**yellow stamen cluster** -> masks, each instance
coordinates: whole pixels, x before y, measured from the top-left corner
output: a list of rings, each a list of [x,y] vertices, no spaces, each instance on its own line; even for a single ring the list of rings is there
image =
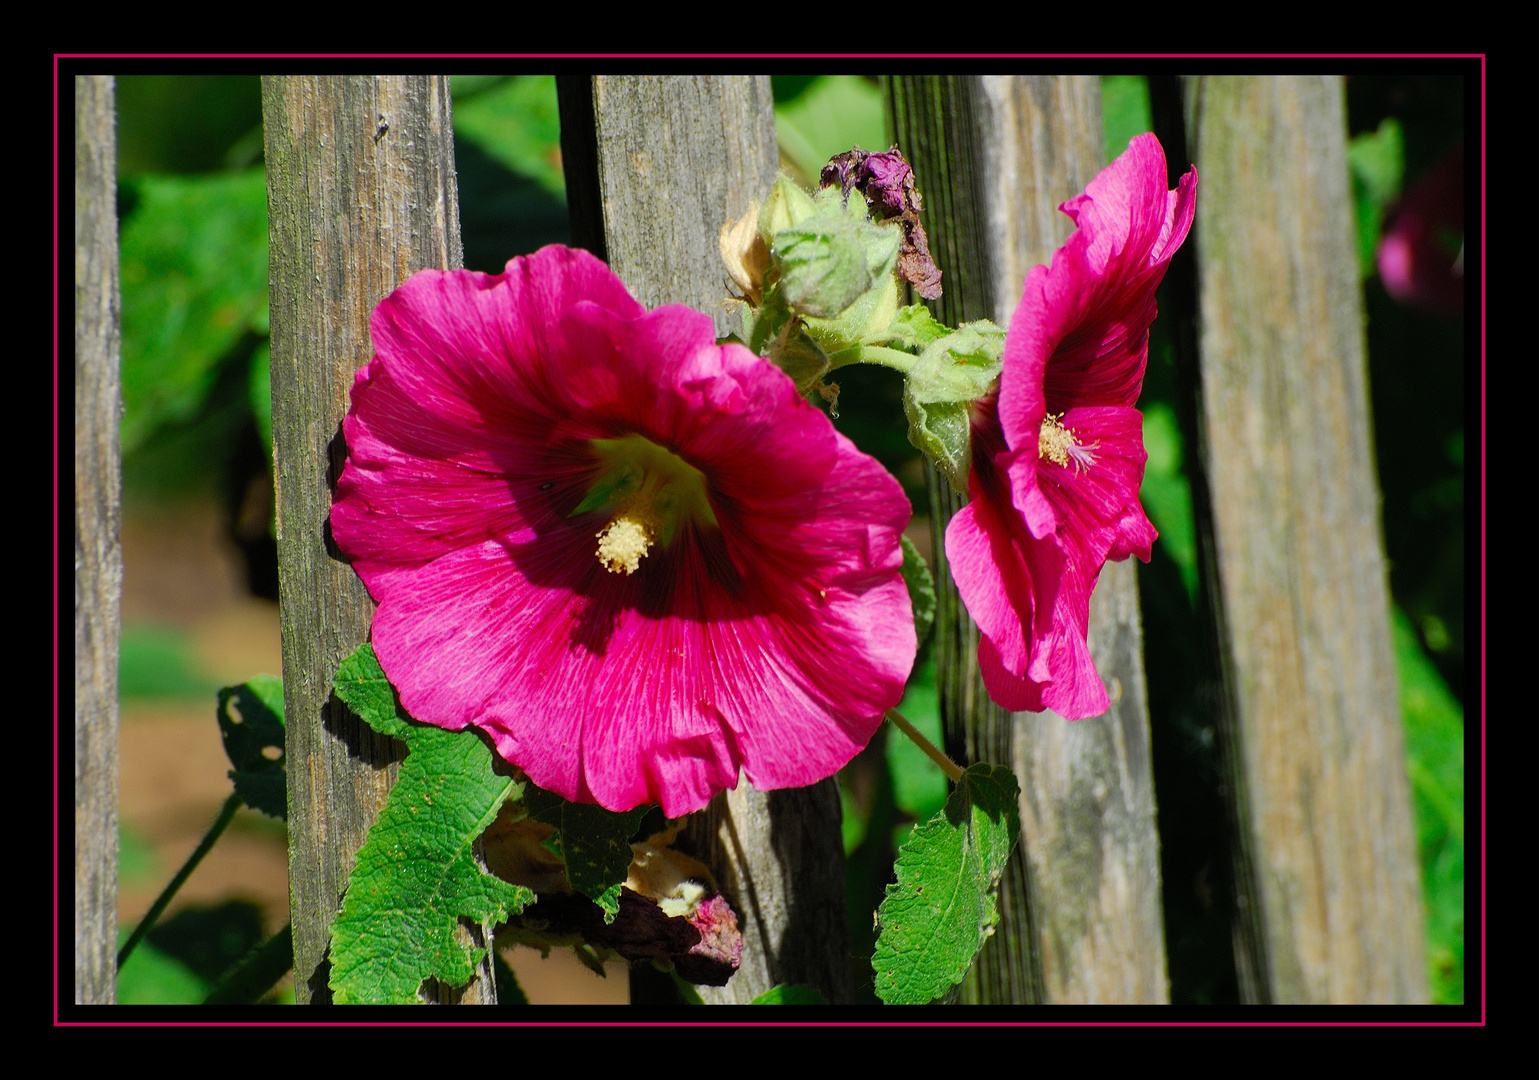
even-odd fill
[[[605,528],[595,535],[599,538],[597,554],[602,565],[611,572],[630,575],[638,569],[641,558],[648,554],[656,538],[655,528],[648,523],[649,514],[630,511],[617,515]]]
[[[1045,458],[1063,467],[1068,467],[1072,458],[1076,471],[1081,471],[1093,460],[1078,443],[1072,430],[1064,427],[1061,422],[1064,413],[1046,415],[1041,425],[1039,435],[1039,457]]]

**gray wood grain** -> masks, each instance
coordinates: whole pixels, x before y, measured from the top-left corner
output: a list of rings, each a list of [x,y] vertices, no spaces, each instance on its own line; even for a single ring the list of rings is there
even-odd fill
[[[329,1002],[328,933],[358,851],[395,778],[403,749],[353,716],[331,692],[339,662],[367,638],[375,604],[330,537],[329,520],[332,492],[347,455],[341,429],[355,372],[372,358],[368,321],[375,304],[418,269],[462,266],[448,80],[441,76],[379,77],[264,77],[263,95],[271,243],[271,329],[275,462],[289,790],[290,880],[298,1002]],[[427,986],[426,1000],[495,1002],[489,959],[466,991]]]
[[[957,595],[944,558],[944,527],[966,499],[931,471],[931,504],[940,596],[935,653],[948,752],[970,761],[1008,762],[1022,783],[1022,842],[1000,886],[1001,922],[962,986],[961,1000],[978,1003],[1166,1002],[1168,994],[1149,730],[1136,576],[1131,563],[1107,564],[1091,602],[1089,642],[1114,704],[1104,716],[1070,722],[1050,712],[1011,714],[989,701],[976,666],[978,632]],[[1105,162],[1098,80],[1092,77],[950,77],[894,78],[890,91],[899,143],[915,168],[933,248],[946,279],[936,315],[949,324],[985,317],[1007,326],[1029,268],[1049,261],[1073,225],[1056,207],[1082,190]]]
[[[116,1001],[116,920],[118,833],[118,659],[122,576],[119,429],[121,398],[114,82],[109,76],[77,76],[74,80],[75,138],[75,521],[74,1002],[105,1005]]]
[[[1200,284],[1203,458],[1212,494],[1212,547],[1228,719],[1222,734],[1239,832],[1237,957],[1243,993],[1249,1000],[1277,1002],[1419,1002],[1428,999],[1419,876],[1400,719],[1367,392],[1362,300],[1357,268],[1340,77],[1196,77],[1185,82],[1188,138],[1203,182],[1195,228]]]
[[[739,329],[739,316],[722,304],[730,285],[718,252],[720,225],[743,214],[751,200],[765,198],[773,181],[777,157],[768,77],[601,76],[580,82],[561,80],[563,131],[574,239],[601,236],[611,266],[643,304],[685,303],[713,315],[719,336]],[[707,1002],[744,1003],[780,982],[816,985],[834,1003],[852,1000],[838,793],[833,779],[805,789],[758,793],[745,780],[697,815],[680,841],[713,869],[739,917],[746,942],[742,966],[725,988],[700,988]],[[594,136],[572,130],[585,114]],[[591,161],[592,175],[581,174],[582,161]]]

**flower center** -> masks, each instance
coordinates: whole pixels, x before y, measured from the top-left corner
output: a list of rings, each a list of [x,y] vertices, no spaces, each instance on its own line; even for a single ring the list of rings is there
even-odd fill
[[[602,565],[611,572],[629,575],[638,569],[640,561],[650,550],[657,536],[659,523],[646,504],[642,503],[627,508],[610,521],[608,525],[596,535],[599,539],[597,554]]]
[[[1046,415],[1042,423],[1039,434],[1039,456],[1067,468],[1072,460],[1076,472],[1081,472],[1093,465],[1096,459],[1090,451],[1096,449],[1099,444],[1082,445],[1077,441],[1073,431],[1064,427],[1061,422],[1064,413]]]
[[[636,434],[616,439],[591,440],[590,445],[598,461],[596,480],[571,516],[596,511],[604,513],[609,521],[598,533],[597,558],[607,571],[631,575],[656,544],[668,548],[682,523],[716,527],[718,523],[708,497],[704,474],[671,452]]]

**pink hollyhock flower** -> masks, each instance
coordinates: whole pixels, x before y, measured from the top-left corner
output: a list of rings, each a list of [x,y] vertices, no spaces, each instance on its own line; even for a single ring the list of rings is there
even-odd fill
[[[1194,220],[1196,171],[1188,171],[1175,191],[1166,191],[1166,160],[1156,137],[1146,133],[1061,208],[1079,226],[1047,266],[1033,267],[1007,332],[999,388],[973,407],[969,504],[947,526],[946,550],[962,599],[982,632],[978,658],[985,685],[995,702],[1014,711],[1051,709],[1072,720],[1101,714],[1109,707],[1107,692],[1092,662],[1086,639],[1089,599],[1105,561],[1135,554],[1147,562],[1156,533],[1138,501],[1145,462],[1141,414],[1133,407],[1141,390],[1157,286]]]
[[[738,344],[716,345],[711,318],[678,305],[647,312],[603,263],[585,252],[553,246],[509,263],[504,274],[424,271],[382,301],[370,321],[376,356],[357,376],[344,429],[350,453],[331,512],[334,537],[379,603],[371,637],[380,662],[413,717],[454,731],[475,724],[537,784],[566,798],[622,811],[652,801],[672,817],[696,810],[744,773],[760,790],[805,785],[829,776],[860,750],[902,692],[916,646],[898,539],[910,511],[899,484],[797,394],[789,377]]]

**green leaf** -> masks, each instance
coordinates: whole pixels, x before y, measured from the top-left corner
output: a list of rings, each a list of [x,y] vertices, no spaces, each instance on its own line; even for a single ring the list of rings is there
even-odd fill
[[[821,992],[814,987],[802,985],[782,985],[772,987],[751,1001],[751,1005],[827,1005],[828,1001]]]
[[[282,680],[272,675],[259,675],[238,686],[222,688],[218,693],[216,715],[225,751],[233,767],[229,774],[236,793],[246,805],[270,816],[287,820],[284,707]],[[233,713],[229,707],[232,703],[237,707]]]
[[[616,813],[596,805],[563,802],[559,835],[569,881],[575,891],[594,901],[605,913],[605,923],[612,923],[619,910],[619,895],[634,857],[630,842],[650,807],[645,805],[624,813]]]
[[[144,177],[136,183],[140,202],[121,230],[123,449],[131,452],[162,424],[189,421],[202,406],[217,377],[219,364],[245,333],[265,333],[267,322],[268,240],[264,170],[259,167],[241,173],[188,177]]]
[[[630,842],[650,807],[645,805],[623,813],[616,813],[597,805],[572,803],[527,781],[518,803],[525,815],[550,826],[556,830],[547,845],[564,860],[569,883],[575,891],[595,902],[605,913],[605,923],[611,923],[618,913],[620,887],[627,878],[634,855]]]
[[[803,225],[781,231],[772,238],[771,250],[788,304],[801,315],[830,319],[845,310],[875,283],[868,268],[865,250],[857,224],[841,214],[826,219],[813,219]],[[879,230],[890,242],[889,246],[896,252],[897,231]]]
[[[503,958],[500,952],[495,952],[494,957],[494,975],[499,1005],[529,1005],[528,998],[517,979],[516,974]]]
[[[927,564],[915,545],[905,536],[899,536],[904,558],[901,571],[910,596],[918,646],[923,645],[933,625],[936,609],[937,599],[933,577]]]
[[[521,784],[494,772],[491,752],[472,731],[452,732],[412,722],[402,711],[370,645],[364,644],[341,664],[335,683],[335,694],[375,730],[407,742],[408,754],[386,804],[359,853],[340,912],[332,926],[330,985],[337,1003],[414,1003],[423,980],[430,976],[455,987],[468,982],[485,950],[462,947],[454,937],[460,917],[483,923],[500,923],[535,900],[532,890],[510,885],[481,870],[472,855],[472,845],[491,822],[505,799],[519,795]]]
[[[915,829],[899,854],[895,868],[898,881],[889,886],[878,914],[880,930],[873,962],[877,995],[888,1004],[926,1004],[960,982],[999,918],[993,894],[1019,833],[1019,786],[1013,774],[1003,766],[980,764],[969,767],[939,815]]]

